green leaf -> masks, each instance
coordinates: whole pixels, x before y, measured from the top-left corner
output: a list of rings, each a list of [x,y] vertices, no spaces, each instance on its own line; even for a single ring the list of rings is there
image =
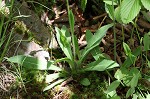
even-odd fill
[[[150,32],[146,34],[145,34],[143,39],[144,47],[144,51],[146,51],[150,50],[150,41],[149,43],[150,39],[150,34],[149,36]]]
[[[113,6],[111,5],[105,4],[105,9],[111,19],[113,20],[114,12]]]
[[[136,61],[136,57],[141,54],[142,50],[141,47],[139,47],[134,51],[131,53],[133,54],[129,56],[122,65],[122,66],[127,67],[131,66],[133,63],[134,62]]]
[[[71,10],[69,10],[68,14],[69,18],[69,22],[71,30],[71,33],[74,33],[74,27],[75,21],[74,20],[74,16]]]
[[[61,29],[62,34],[66,37],[68,42],[71,42],[71,37],[69,32],[66,26],[63,25]]]
[[[142,3],[145,8],[150,11],[150,0],[141,0]]]
[[[88,43],[86,48],[89,48],[97,44],[98,43],[99,44],[102,38],[105,36],[108,29],[113,26],[113,24],[110,24],[106,25],[97,30],[96,32],[91,38],[89,42],[90,43]]]
[[[136,68],[135,67],[131,68],[130,72],[129,69],[124,68],[126,67],[121,67],[120,70],[120,72],[118,72],[115,74],[115,78],[116,78],[121,81],[122,79],[123,81],[123,83],[127,86],[132,87],[132,88],[137,86],[138,82],[138,80],[141,76],[140,71]]]
[[[116,5],[118,4],[118,0],[112,0],[114,1],[110,0],[104,0],[102,1],[109,5],[113,5],[111,4]]]
[[[91,84],[88,78],[85,78],[81,80],[80,83],[85,86],[89,86]]]
[[[120,81],[116,80],[117,81],[113,81],[108,88],[106,92],[108,93],[112,91],[116,90],[116,88],[120,85]]]
[[[90,30],[86,30],[86,40],[88,44],[90,40],[93,35]]]
[[[52,70],[61,71],[62,69],[52,64],[54,63],[49,61],[48,62],[45,60],[43,60],[29,56],[21,55],[17,55],[19,56],[14,56],[7,59],[7,61],[14,63],[16,63],[22,65],[24,68],[31,69],[46,70]]]
[[[126,99],[127,98],[132,95],[135,91],[135,88],[131,88],[127,91],[126,95]]]
[[[87,1],[87,0],[81,0],[81,7],[84,12],[86,7]]]
[[[136,68],[132,68],[130,72],[131,76],[132,74],[132,78],[130,84],[130,85],[132,88],[137,86],[139,78],[141,77],[140,71]]]
[[[117,22],[122,23],[121,16],[121,7],[119,5],[115,10],[114,14],[115,18],[117,21]]]
[[[76,53],[78,57],[79,60],[80,58],[80,53],[79,49],[78,40],[76,36],[74,34],[73,38],[74,37],[75,49]]]
[[[43,91],[45,91],[49,90],[55,86],[66,80],[67,79],[59,79],[59,80],[51,84],[43,89]]]
[[[150,22],[149,13],[148,13],[145,11],[141,11],[144,16],[145,19],[149,22]]]
[[[47,80],[44,82],[49,83],[55,80],[60,77],[61,77],[61,74],[60,73],[56,73],[47,75],[46,76],[45,80]]]
[[[89,64],[88,65],[84,70],[87,71],[105,71],[106,69],[110,69],[115,67],[119,67],[119,64],[114,61],[106,59],[99,59]]]
[[[123,0],[121,4],[121,18],[123,22],[123,23],[128,24],[126,23],[132,22],[132,20],[136,17],[139,12],[141,8],[141,5],[140,0]]]
[[[125,43],[123,41],[123,46],[125,53],[127,56],[131,55],[131,50],[129,46]]]
[[[47,69],[45,68],[44,70],[51,70],[58,71],[62,71],[62,69],[57,66],[56,67],[53,63],[55,62],[51,61],[48,61],[47,64]]]
[[[120,82],[123,77],[123,75],[120,69],[118,69],[115,73],[114,77],[118,80],[119,80]]]
[[[66,33],[64,29],[60,30],[59,28],[55,27],[55,29],[57,33],[56,34],[57,40],[61,48],[67,57],[71,60],[73,59],[72,52],[71,48],[70,43],[66,35],[64,34]],[[63,30],[63,31],[62,32],[62,30]]]
[[[113,26],[113,24],[110,24],[106,25],[102,27],[98,30],[96,31],[95,36],[94,34],[88,42],[87,46],[83,51],[81,56],[80,63],[82,63],[82,62],[92,49],[93,49],[100,44],[101,39],[104,37],[108,29]]]
[[[102,53],[99,46],[95,47],[91,52],[91,53],[95,60],[99,60],[98,59],[102,54]]]

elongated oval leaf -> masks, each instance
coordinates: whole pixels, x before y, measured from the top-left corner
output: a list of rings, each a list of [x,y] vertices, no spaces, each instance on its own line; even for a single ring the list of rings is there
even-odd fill
[[[43,89],[43,91],[46,91],[50,89],[59,84],[65,80],[67,79],[59,79],[59,80],[51,84]]]
[[[46,77],[45,80],[46,78],[46,83],[49,83],[55,80],[60,77],[61,77],[60,73],[56,73],[52,74],[46,75]]]
[[[105,9],[111,19],[113,20],[114,13],[113,6],[111,5],[105,4]]]
[[[132,95],[135,91],[135,88],[131,88],[127,91],[126,95],[126,99],[127,98]]]
[[[127,56],[131,55],[131,50],[129,46],[125,43],[123,41],[123,46],[125,53]]]
[[[41,60],[37,58],[32,57],[23,55],[17,55],[19,56],[14,56],[7,59],[10,63],[11,62],[19,64],[28,69],[32,69],[45,70],[52,70],[61,71],[61,68],[57,67],[58,66],[53,65],[53,63],[49,61],[48,63],[46,60]]]
[[[80,63],[82,62],[90,51],[100,44],[101,39],[104,37],[108,29],[113,26],[113,24],[109,24],[107,25],[106,25],[102,27],[98,30],[96,32],[91,38],[92,39],[88,40],[88,42],[87,46],[83,51],[81,56]]]
[[[124,24],[125,23],[126,24],[130,22],[136,17],[139,12],[141,8],[141,5],[140,0],[123,0],[121,6],[121,18]]]
[[[141,77],[141,75],[140,71],[136,68],[132,68],[130,71],[130,72],[132,75],[133,76],[131,80],[130,85],[132,88],[137,86],[139,78]]]
[[[129,57],[128,55],[128,57],[122,65],[124,67],[128,67],[132,65],[134,61],[135,62],[136,61],[136,57],[141,54],[142,50],[142,49],[143,48],[139,47],[133,51]]]
[[[79,49],[78,40],[76,36],[74,35],[73,35],[75,46],[75,52],[78,57],[79,59],[80,57],[80,53]]]
[[[150,11],[150,0],[141,0],[142,3],[145,8]]]
[[[70,43],[68,40],[66,35],[65,34],[64,30],[62,29],[63,30],[62,32],[59,28],[55,27],[55,29],[57,33],[56,34],[57,40],[61,48],[67,57],[71,60],[73,59],[71,48]]]
[[[71,30],[71,33],[74,33],[74,27],[75,21],[74,20],[74,16],[71,10],[69,10],[68,14],[69,18],[69,22]]]
[[[116,88],[120,85],[120,81],[116,80],[117,81],[112,82],[108,88],[106,92],[108,93],[112,91],[116,90]]]
[[[105,36],[108,29],[113,26],[113,24],[110,24],[106,25],[97,30],[96,32],[91,38],[87,46],[87,48],[88,48],[95,45],[95,43],[98,44],[96,43],[100,43],[101,39]],[[100,42],[97,42],[98,41]]]
[[[96,60],[96,61],[89,64],[84,70],[87,71],[105,71],[106,69],[110,69],[115,67],[119,67],[119,64],[114,61],[106,59],[100,59]]]
[[[86,30],[86,40],[88,44],[90,40],[93,35],[90,30]]]

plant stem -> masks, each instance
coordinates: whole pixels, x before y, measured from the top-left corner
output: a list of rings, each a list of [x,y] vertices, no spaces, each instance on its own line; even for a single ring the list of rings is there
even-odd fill
[[[115,22],[114,9],[114,2],[113,4],[114,0],[112,0],[113,12],[112,19],[113,17],[113,25],[114,23],[113,27],[114,39],[114,59],[116,62],[116,39],[115,26]]]

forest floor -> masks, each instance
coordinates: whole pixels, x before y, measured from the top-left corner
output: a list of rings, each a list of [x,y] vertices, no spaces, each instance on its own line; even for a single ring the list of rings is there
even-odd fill
[[[66,84],[62,87],[59,85],[48,91],[44,92],[41,90],[48,85],[44,83],[43,76],[46,72],[40,71],[32,71],[25,70],[22,74],[22,80],[17,81],[13,84],[13,88],[7,92],[3,92],[2,96],[0,96],[0,99],[37,99],[107,99],[106,91],[110,83],[116,78],[110,79],[107,72],[89,72],[82,75],[78,78],[86,77],[91,81],[90,86],[83,86],[75,80],[73,80]],[[126,42],[132,51],[136,50],[137,47],[141,46],[140,38],[144,37],[144,34],[149,32],[150,27],[150,23],[144,19],[143,15],[139,14],[136,22],[137,28],[136,28],[131,24],[124,25],[116,22],[115,29],[108,29],[106,36],[102,40],[99,46],[101,50],[106,56],[115,61],[121,66],[127,58],[123,46],[123,42]],[[78,38],[78,44],[80,45],[80,49],[83,49],[87,44],[85,38],[85,34],[86,30],[90,30],[93,34],[101,27],[110,23],[113,23],[104,9],[105,9],[104,3],[100,2],[96,2],[88,0],[86,8],[84,12],[81,9],[78,2],[74,1],[70,2],[70,9],[73,11],[75,19],[75,34]],[[27,4],[29,8],[34,11],[40,16],[40,20],[47,26],[52,28],[53,31],[56,26],[61,28],[63,24],[69,28],[69,21],[67,11],[66,3],[62,0],[58,1],[58,0],[56,4],[52,5],[51,10],[44,10],[46,12],[40,12],[41,8],[43,10],[43,8],[37,7],[37,3],[33,5],[30,1]],[[139,56],[133,66],[137,68],[143,68],[140,70],[141,74],[150,75],[150,68],[146,66],[146,58],[143,56]],[[58,45],[56,46],[54,45],[56,49],[48,51],[52,55],[50,59],[57,59],[65,56],[61,53],[64,53],[60,49]],[[139,84],[143,92],[150,92],[150,82],[145,80],[139,80]],[[116,89],[117,95],[124,99],[126,95],[126,93],[129,88],[122,85]],[[117,69],[110,70],[109,72],[113,77]],[[89,55],[87,63],[94,61]],[[147,54],[148,59],[150,59],[150,55],[148,51]],[[116,34],[116,38],[114,38],[114,31]],[[114,41],[116,43],[114,46]],[[115,54],[115,49],[117,54]],[[3,63],[6,64],[8,63]],[[57,64],[60,65],[62,64]],[[144,68],[143,66],[144,63]]]

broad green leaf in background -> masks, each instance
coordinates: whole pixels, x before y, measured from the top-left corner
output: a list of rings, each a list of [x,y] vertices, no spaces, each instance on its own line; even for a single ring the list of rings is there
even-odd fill
[[[7,61],[14,63],[16,63],[21,65],[25,68],[30,69],[45,70],[52,70],[61,71],[62,69],[52,64],[54,63],[49,61],[48,62],[45,60],[43,60],[29,56],[21,55],[17,55],[19,56],[14,56],[7,59]]]
[[[116,90],[116,88],[120,85],[120,81],[116,80],[117,81],[113,81],[107,89],[106,93],[107,92],[108,93],[112,91]]]
[[[142,3],[145,8],[150,11],[150,0],[141,0]]]
[[[100,59],[99,57],[99,59],[94,62],[93,62],[89,64],[88,65],[84,70],[87,71],[105,71],[106,69],[110,69],[115,67],[119,67],[119,64],[114,61],[106,59]]]
[[[67,57],[71,60],[73,59],[71,47],[69,40],[68,42],[67,35],[66,37],[63,30],[63,34],[59,28],[55,27],[55,29],[57,33],[56,34],[57,40],[61,48]]]
[[[140,0],[123,0],[121,4],[121,18],[123,22],[123,23],[128,24],[126,23],[132,22],[132,20],[136,17],[139,12],[141,8],[141,4]]]
[[[144,47],[144,51],[146,51],[150,50],[150,32],[146,34],[145,34],[143,39]]]
[[[114,17],[115,15],[115,20],[116,20],[120,23],[122,23],[121,16],[121,14],[120,9],[121,9],[119,5],[116,9],[115,7]]]
[[[81,0],[81,7],[84,12],[86,7],[87,1],[87,0]]]
[[[113,26],[113,24],[109,24],[107,25],[106,25],[102,27],[98,30],[96,32],[91,38],[88,42],[87,46],[83,51],[81,55],[80,62],[81,64],[85,58],[89,53],[90,51],[100,44],[101,39],[104,37],[108,29]]]
[[[80,83],[85,86],[89,86],[91,84],[88,78],[85,78],[81,80]]]
[[[109,5],[113,5],[111,4],[116,5],[118,4],[118,0],[104,0],[102,1]]]
[[[143,11],[140,12],[144,15],[144,18],[149,22],[150,22],[150,18],[148,17],[150,17],[149,12]]]
[[[57,81],[49,85],[42,90],[45,91],[46,91],[52,88],[57,85],[66,80],[65,77],[64,79],[60,79]]]

